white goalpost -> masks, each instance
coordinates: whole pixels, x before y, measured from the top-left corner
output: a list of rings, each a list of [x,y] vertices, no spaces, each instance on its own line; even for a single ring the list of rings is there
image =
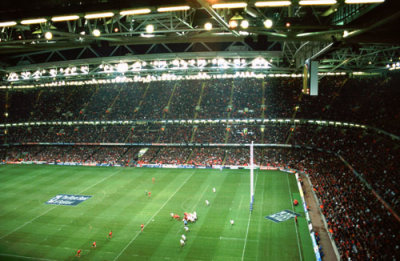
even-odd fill
[[[254,210],[253,209],[254,199],[254,159],[253,140],[252,143],[250,145],[250,211]]]

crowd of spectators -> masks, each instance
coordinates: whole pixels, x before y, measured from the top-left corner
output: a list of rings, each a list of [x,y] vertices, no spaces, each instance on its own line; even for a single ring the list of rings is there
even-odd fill
[[[344,76],[326,77],[320,80],[318,96],[302,95],[302,78],[236,79],[216,79],[203,81],[197,80],[156,82],[148,83],[116,83],[103,85],[73,86],[16,90],[1,90],[2,103],[0,109],[1,115],[0,122],[52,121],[57,120],[104,120],[181,119],[248,118],[290,118],[294,116],[298,118],[346,121],[371,125],[395,134],[400,134],[400,129],[396,123],[400,117],[400,112],[397,105],[400,90],[396,86],[400,76],[394,74],[384,78],[349,78]]]
[[[254,154],[255,164],[264,166],[289,167],[305,172],[310,178],[331,232],[338,247],[342,259],[361,260],[392,260],[400,256],[399,223],[388,209],[374,196],[373,189],[394,212],[400,213],[400,177],[397,173],[400,168],[400,146],[398,140],[369,129],[308,124],[286,124],[234,123],[170,124],[152,123],[144,121],[134,126],[122,125],[58,125],[9,127],[6,132],[2,130],[0,137],[2,143],[19,143],[18,146],[2,147],[0,151],[1,160],[11,162],[19,161],[72,162],[87,164],[116,164],[127,166],[146,164],[186,164],[202,166],[228,165],[245,166],[249,164],[249,147],[208,147],[211,143],[230,144],[245,144],[253,142],[259,144],[294,144],[297,148],[255,148]],[[294,118],[346,121],[371,125],[395,134],[400,134],[400,113],[398,103],[399,89],[395,88],[399,75],[391,75],[386,78],[363,79],[342,77],[325,77],[320,82],[319,96],[313,97],[301,94],[301,78],[282,78],[222,80],[110,84],[97,86],[76,86],[0,91],[0,123],[69,120],[123,120],[247,118]],[[148,150],[141,157],[138,152],[145,147],[83,145],[82,143],[156,143],[180,143],[183,147],[161,147],[147,146]],[[25,145],[38,142],[61,143],[51,146]],[[339,155],[355,169],[355,174],[340,160]],[[190,147],[194,143],[203,147]],[[80,143],[74,146],[67,143]]]

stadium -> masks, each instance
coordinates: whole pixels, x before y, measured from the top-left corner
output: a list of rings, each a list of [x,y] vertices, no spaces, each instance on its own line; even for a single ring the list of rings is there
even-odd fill
[[[4,0],[0,5],[0,260],[356,260],[400,260],[400,73],[400,38],[398,33],[400,2],[395,0],[236,0],[137,0],[45,0]]]

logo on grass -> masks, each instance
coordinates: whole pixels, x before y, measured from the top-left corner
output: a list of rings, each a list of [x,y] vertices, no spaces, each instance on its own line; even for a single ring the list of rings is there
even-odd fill
[[[76,195],[72,195],[60,194],[56,196],[47,201],[46,204],[61,205],[66,205],[73,206],[77,205],[82,202],[92,197],[93,196]]]
[[[283,211],[264,217],[267,219],[269,219],[277,223],[286,221],[290,219],[295,217],[296,216],[300,216],[300,214],[294,212],[289,210],[283,210]]]

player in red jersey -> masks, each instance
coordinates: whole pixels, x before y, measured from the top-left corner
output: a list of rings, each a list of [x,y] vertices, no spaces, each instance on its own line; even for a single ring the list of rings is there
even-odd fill
[[[81,252],[80,248],[77,252],[76,256],[80,257]]]
[[[154,185],[155,181],[155,178],[153,176],[152,178],[152,182]]]
[[[110,229],[110,231],[107,238],[111,239],[112,237],[112,231]]]
[[[148,194],[148,198],[151,198],[151,192],[149,190]]]
[[[92,248],[96,248],[96,242],[95,240],[92,244]]]
[[[144,226],[144,224],[141,224],[141,232],[143,232]]]

